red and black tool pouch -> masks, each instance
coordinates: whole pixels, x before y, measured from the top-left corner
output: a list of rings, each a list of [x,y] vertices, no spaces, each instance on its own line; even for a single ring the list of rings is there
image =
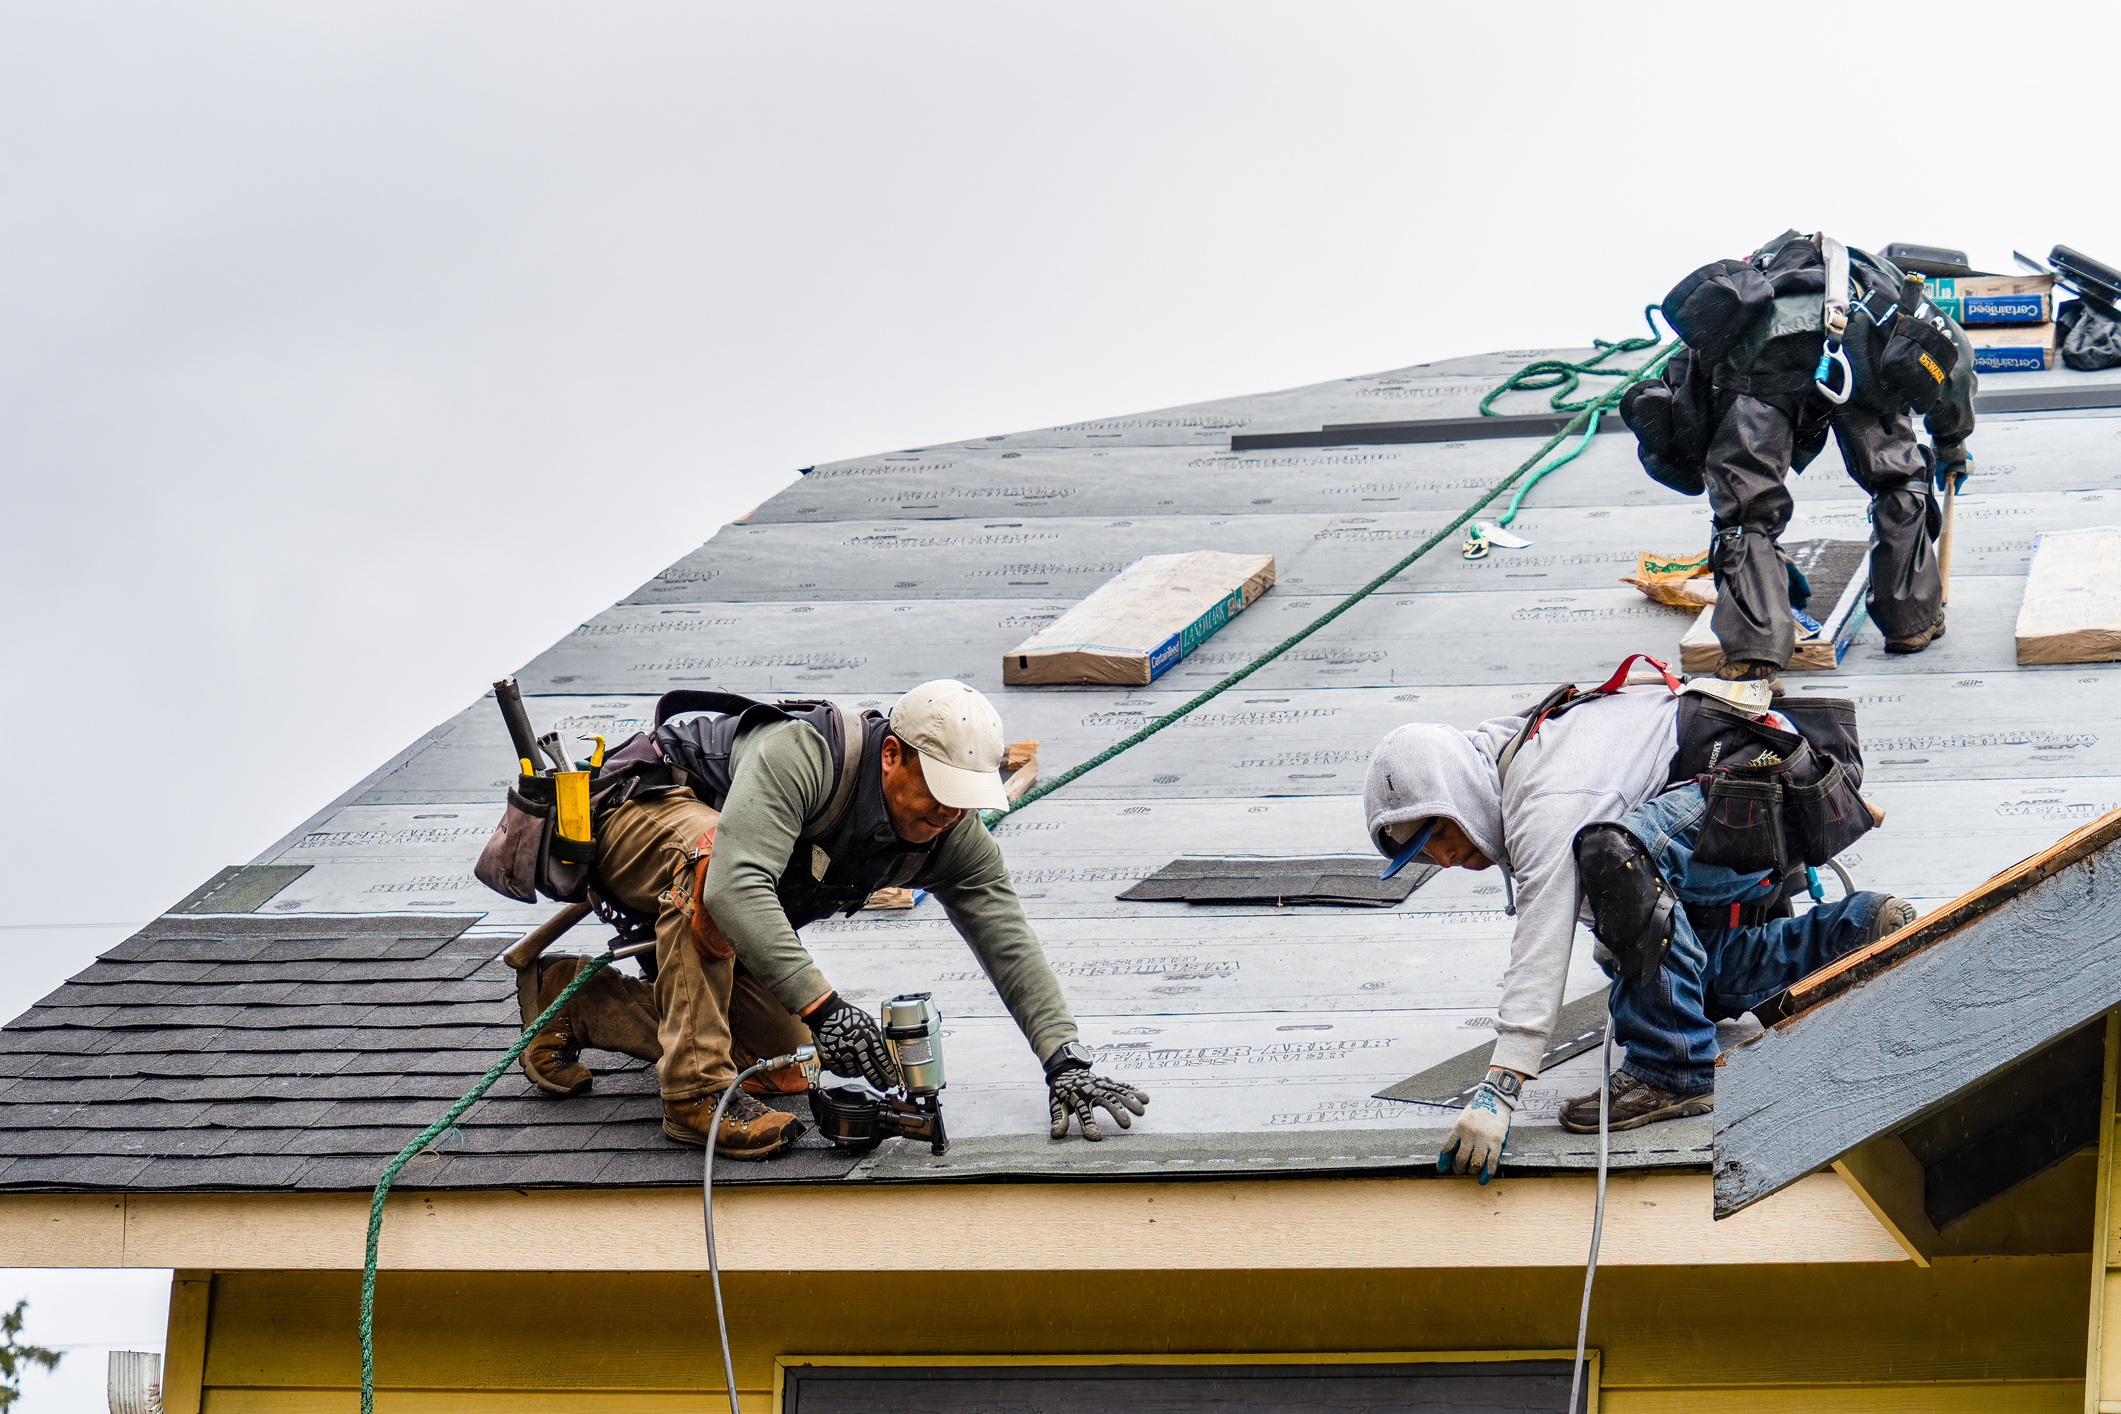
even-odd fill
[[[1764,274],[1744,260],[1722,260],[1696,269],[1675,286],[1660,306],[1666,320],[1694,352],[1712,365],[1723,361],[1769,309],[1776,291]]]

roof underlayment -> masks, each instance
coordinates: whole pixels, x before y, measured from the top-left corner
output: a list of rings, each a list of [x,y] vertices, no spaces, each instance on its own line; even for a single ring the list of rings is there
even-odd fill
[[[1500,878],[1449,871],[1389,909],[1123,902],[1114,896],[1180,855],[1332,856],[1366,852],[1358,795],[1369,749],[1409,719],[1470,724],[1526,706],[1561,681],[1597,682],[1631,651],[1673,655],[1691,618],[1615,582],[1641,551],[1695,552],[1707,545],[1709,511],[1648,481],[1625,434],[1607,435],[1532,493],[1512,529],[1534,544],[1467,562],[1445,544],[1327,629],[1191,717],[997,828],[1023,896],[1100,1064],[1153,1093],[1149,1115],[1101,1144],[1048,1141],[1038,1066],[937,903],[813,925],[804,934],[828,976],[855,1001],[932,989],[947,1017],[949,1155],[894,1141],[861,1161],[816,1148],[724,1175],[731,1182],[1261,1174],[1423,1168],[1449,1125],[1448,1108],[1374,1098],[1411,1075],[1405,1094],[1448,1095],[1477,1068],[1509,952]],[[1540,352],[1482,355],[1306,388],[823,465],[541,655],[518,674],[538,729],[623,739],[672,686],[811,696],[877,708],[917,681],[957,676],[994,696],[1011,737],[1037,737],[1045,776],[1080,762],[1250,659],[1413,548],[1535,448],[1531,438],[1230,452],[1232,434],[1314,430],[1328,423],[1470,416],[1493,383]],[[512,976],[492,955],[554,907],[506,902],[470,877],[512,770],[499,713],[484,697],[401,753],[242,872],[215,882],[0,1032],[0,1188],[355,1189],[482,1072],[516,1028]],[[1859,884],[1938,904],[2121,801],[2121,666],[2016,667],[2012,634],[2035,532],[2121,522],[2121,409],[1985,415],[1973,443],[1978,472],[1957,503],[1949,635],[1921,656],[1890,659],[1868,625],[1836,672],[1793,675],[1792,688],[1859,702],[1872,795],[1890,819],[1844,859]],[[1138,555],[1196,549],[1273,552],[1275,588],[1150,689],[1001,688],[1002,654]],[[606,1066],[591,1095],[554,1100],[513,1072],[399,1187],[602,1186],[692,1182],[699,1155],[661,1137],[652,1075],[636,1061],[592,1052]],[[1560,1101],[1595,1085],[1595,1049],[1564,1060],[1529,1088],[1508,1158],[1519,1169],[1589,1167],[1596,1143],[1553,1125]],[[1793,485],[1799,512],[1785,539],[1864,538],[1866,506],[1830,447]],[[1613,1136],[1616,1166],[1705,1168],[1711,1135],[1705,1117]],[[1984,377],[1983,392],[2111,385],[2061,371]],[[1585,937],[1569,981],[1571,999],[1601,990]],[[592,921],[562,945],[589,952],[609,934]],[[1545,394],[1510,394],[1497,411],[1538,412]]]

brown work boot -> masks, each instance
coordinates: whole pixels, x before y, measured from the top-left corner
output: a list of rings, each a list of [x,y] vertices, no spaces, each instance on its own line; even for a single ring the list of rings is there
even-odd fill
[[[563,1011],[537,1035],[521,1055],[522,1068],[532,1083],[545,1092],[560,1096],[572,1096],[588,1090],[593,1086],[593,1074],[579,1059],[581,1047],[574,1034],[567,1014]]]
[[[794,1115],[770,1109],[739,1089],[725,1109],[716,1143],[716,1155],[728,1159],[759,1160],[772,1158],[790,1147],[805,1129]],[[665,1134],[678,1142],[704,1147],[705,1135],[721,1091],[688,1100],[663,1100]]]
[[[536,1087],[555,1096],[573,1096],[593,1087],[593,1073],[579,1061],[582,1044],[572,1014],[574,1003],[552,1018],[520,1055],[522,1070]],[[519,1003],[526,1026],[537,1019],[567,985],[580,963],[565,968],[536,963],[518,974]]]
[[[1940,609],[1934,621],[1927,627],[1914,633],[1900,637],[1888,637],[1885,643],[1885,651],[1890,654],[1910,654],[1922,651],[1933,641],[1945,636],[1946,626],[1944,610]]]
[[[1718,680],[1736,682],[1767,681],[1772,695],[1782,696],[1783,690],[1779,666],[1766,660],[1726,660],[1713,674]]]
[[[1609,1132],[1634,1129],[1654,1122],[1709,1113],[1713,1107],[1713,1089],[1685,1096],[1659,1090],[1622,1068],[1611,1075]],[[1567,1101],[1558,1117],[1563,1128],[1573,1133],[1596,1133],[1599,1128],[1600,1095],[1596,1092]]]

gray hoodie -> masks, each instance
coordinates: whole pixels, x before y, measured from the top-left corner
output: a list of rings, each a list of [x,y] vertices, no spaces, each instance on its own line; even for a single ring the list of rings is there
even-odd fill
[[[1369,762],[1364,804],[1371,840],[1387,855],[1395,852],[1382,837],[1385,826],[1441,816],[1456,822],[1478,848],[1504,870],[1514,890],[1516,925],[1503,987],[1492,1064],[1536,1075],[1562,1001],[1579,909],[1574,837],[1587,824],[1616,819],[1662,790],[1676,746],[1677,696],[1662,687],[1591,701],[1546,724],[1515,758],[1504,790],[1495,760],[1523,723],[1518,716],[1491,719],[1469,732],[1431,723],[1406,725],[1386,736]]]

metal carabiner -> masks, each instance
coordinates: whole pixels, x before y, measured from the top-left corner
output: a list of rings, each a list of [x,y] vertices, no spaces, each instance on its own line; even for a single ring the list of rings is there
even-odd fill
[[[1822,352],[1814,374],[1815,389],[1830,402],[1838,406],[1846,403],[1853,392],[1853,372],[1845,353],[1840,345],[1830,339],[1823,342]],[[1836,392],[1829,380],[1832,369],[1837,363],[1841,372],[1840,391]]]

